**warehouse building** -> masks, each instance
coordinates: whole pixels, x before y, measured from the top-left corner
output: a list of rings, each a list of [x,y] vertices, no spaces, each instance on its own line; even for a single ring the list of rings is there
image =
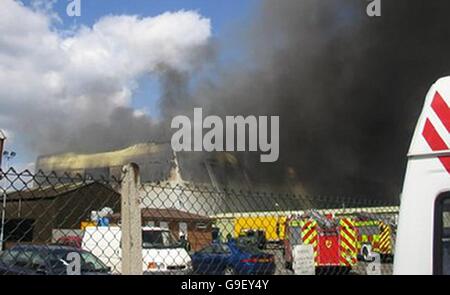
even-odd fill
[[[16,243],[50,243],[52,240],[52,231],[55,229],[80,229],[81,223],[86,220],[90,220],[91,215],[91,211],[109,207],[115,212],[119,212],[120,208],[120,195],[108,185],[97,182],[86,183],[80,182],[78,183],[70,183],[48,186],[36,186],[32,188],[27,188],[4,194],[6,200],[4,233],[6,246]]]
[[[290,206],[294,209],[299,209],[310,205],[307,199],[295,194],[266,196],[241,192],[255,190],[250,180],[235,154],[224,152],[202,153],[174,152],[169,143],[146,143],[135,145],[118,151],[90,154],[76,154],[72,153],[56,155],[42,156],[37,159],[36,169],[48,173],[53,172],[57,175],[61,175],[89,177],[95,179],[120,179],[123,166],[132,162],[137,163],[140,169],[142,208],[157,208],[161,209],[172,208],[196,214],[206,215],[227,212],[243,212],[259,210],[275,210],[280,206]]]

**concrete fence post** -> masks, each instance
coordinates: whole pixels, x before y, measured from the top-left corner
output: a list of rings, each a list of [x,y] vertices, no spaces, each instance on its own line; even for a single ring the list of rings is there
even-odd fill
[[[124,166],[122,171],[121,200],[121,219],[122,239],[121,243],[122,257],[122,274],[127,275],[142,275],[143,271],[142,244],[142,227],[139,190],[140,184],[139,168],[137,164],[131,163],[131,164]]]

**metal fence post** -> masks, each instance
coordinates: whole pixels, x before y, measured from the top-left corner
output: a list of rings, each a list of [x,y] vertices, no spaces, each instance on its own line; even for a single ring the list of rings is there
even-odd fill
[[[139,168],[137,164],[132,163],[123,167],[123,178],[121,189],[121,209],[122,247],[122,274],[127,275],[142,275],[143,271],[142,248],[142,228],[140,202],[139,191],[140,183]]]
[[[2,202],[1,219],[0,238],[0,252],[3,251],[4,245],[5,236],[4,232],[5,230],[6,212],[6,194],[4,191],[2,194]],[[1,181],[1,177],[0,179]]]

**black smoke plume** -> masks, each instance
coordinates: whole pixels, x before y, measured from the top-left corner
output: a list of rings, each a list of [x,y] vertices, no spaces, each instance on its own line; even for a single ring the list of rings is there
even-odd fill
[[[253,115],[280,115],[280,161],[275,164],[259,164],[257,155],[244,155],[244,162],[252,178],[279,184],[291,179],[301,181],[310,193],[360,195],[393,200],[400,194],[409,143],[428,88],[437,78],[450,74],[450,1],[432,1],[382,0],[382,16],[371,18],[366,15],[366,8],[370,1],[358,0],[333,1],[317,0],[290,0],[276,1],[266,0],[254,15],[249,28],[236,39],[248,55],[247,64],[235,63],[221,70],[220,79],[203,83],[194,95],[198,105],[206,105],[211,113]]]
[[[370,1],[362,0],[266,0],[258,4],[250,18],[234,26],[226,45],[239,53],[238,61],[218,62],[209,69],[214,78],[192,82],[191,76],[168,69],[161,76],[161,112],[164,120],[156,124],[148,118],[135,119],[129,110],[117,110],[114,126],[100,126],[86,129],[84,138],[90,138],[98,143],[101,137],[102,148],[112,148],[137,142],[169,139],[171,131],[168,127],[173,115],[185,113],[191,115],[194,107],[202,106],[205,113],[223,115],[280,115],[280,160],[274,164],[260,164],[258,154],[240,154],[241,161],[253,182],[276,186],[300,182],[310,194],[357,195],[394,200],[400,192],[406,163],[406,155],[410,140],[428,88],[437,78],[450,74],[450,0],[381,0],[382,8],[380,17],[367,17],[366,8]],[[135,130],[134,134],[116,132],[119,130]]]

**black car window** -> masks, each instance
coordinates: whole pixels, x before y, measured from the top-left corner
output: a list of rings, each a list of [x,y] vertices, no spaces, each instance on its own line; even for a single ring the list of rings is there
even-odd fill
[[[89,268],[89,270],[102,271],[104,271],[108,269],[108,267],[94,255],[88,252],[81,252],[82,264],[85,266],[89,265],[93,268]],[[83,267],[81,268],[85,268],[87,267]]]
[[[45,267],[46,264],[45,259],[42,254],[37,252],[33,252],[31,255],[30,260],[30,268],[37,270],[40,268]]]
[[[142,234],[142,239],[143,247],[144,249],[161,248],[174,248],[178,247],[178,243],[171,233],[170,231],[143,231]]]
[[[81,271],[95,272],[94,271],[104,272],[108,270],[108,267],[95,256],[89,252],[81,251],[70,251],[63,249],[58,249],[50,252],[48,259],[51,268],[54,273],[59,274],[64,274],[67,272],[67,268],[70,263],[69,254],[72,253],[76,253],[80,255]]]
[[[436,201],[435,210],[435,227],[434,250],[434,274],[443,275],[450,275],[450,192],[440,195]]]
[[[7,250],[2,253],[0,257],[0,264],[5,265],[12,265],[14,260],[15,255],[17,255],[17,253],[13,251],[9,250]]]
[[[22,266],[27,268],[31,268],[31,264],[32,258],[34,255],[35,254],[33,250],[26,250],[22,251],[19,251],[19,253],[16,259],[16,262],[18,266]]]
[[[3,253],[0,259],[2,264],[5,265],[10,266],[14,266],[27,268],[31,268],[32,264],[32,259],[35,255],[36,254],[33,250],[29,249],[10,249],[12,250],[8,250]]]

